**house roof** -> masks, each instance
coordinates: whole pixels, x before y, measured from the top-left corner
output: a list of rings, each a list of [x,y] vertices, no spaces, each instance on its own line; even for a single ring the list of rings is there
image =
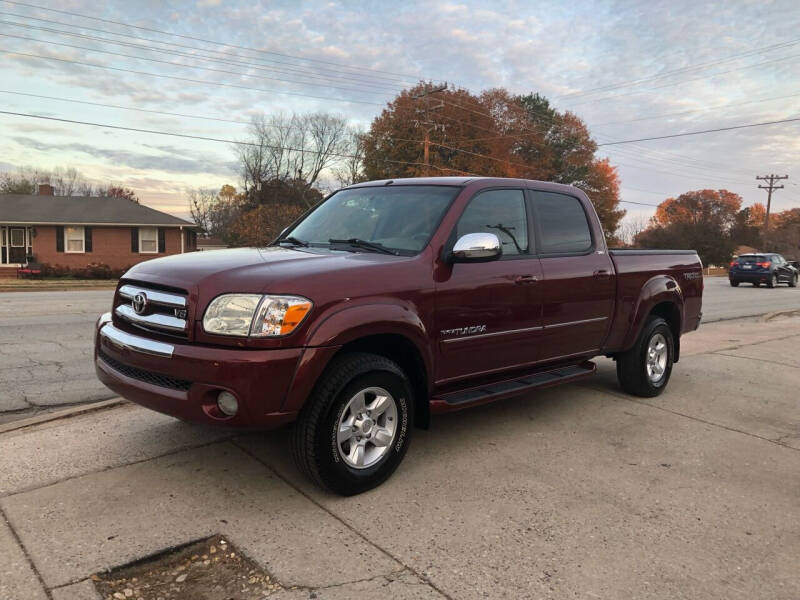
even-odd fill
[[[109,197],[58,196],[6,194],[0,194],[0,223],[9,224],[107,225],[144,226],[175,226],[196,227],[193,223],[123,198]]]

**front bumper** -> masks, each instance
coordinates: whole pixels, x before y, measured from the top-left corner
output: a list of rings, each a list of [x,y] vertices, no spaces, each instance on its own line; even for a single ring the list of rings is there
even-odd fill
[[[148,408],[191,422],[214,424],[242,428],[272,428],[295,419],[297,413],[281,411],[303,350],[299,348],[264,350],[231,349],[179,343],[166,343],[135,335],[117,328],[105,314],[97,323],[94,358],[97,377],[108,387],[121,396]],[[222,391],[228,391],[238,399],[239,411],[233,416],[224,415],[217,406],[217,396]]]

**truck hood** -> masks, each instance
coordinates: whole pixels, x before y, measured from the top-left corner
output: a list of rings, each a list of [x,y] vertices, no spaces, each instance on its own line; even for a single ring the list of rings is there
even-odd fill
[[[353,271],[394,262],[406,262],[405,258],[369,253],[335,252],[326,251],[318,252],[279,247],[243,248],[188,253],[159,258],[136,265],[125,274],[124,278],[185,289],[198,296],[201,301],[207,301],[219,294],[233,292],[306,294],[320,284],[320,277],[327,279],[332,277],[351,279]]]

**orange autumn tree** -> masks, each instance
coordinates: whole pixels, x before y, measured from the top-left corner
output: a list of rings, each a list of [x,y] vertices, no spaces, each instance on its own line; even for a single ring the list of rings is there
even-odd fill
[[[625,212],[619,208],[619,179],[615,168],[607,161],[595,158],[597,147],[583,121],[572,113],[556,111],[545,98],[537,94],[516,96],[501,88],[489,89],[476,96],[467,90],[450,88],[426,95],[429,85],[421,84],[412,89],[401,92],[373,121],[364,139],[364,171],[367,179],[425,176],[472,175],[537,179],[574,185],[584,190],[593,202],[610,240]],[[428,164],[424,164],[426,131],[428,136]]]
[[[740,212],[742,200],[740,196],[724,189],[718,190],[705,189],[687,192],[675,198],[669,198],[659,204],[650,227],[636,236],[634,244],[641,247],[660,248],[691,249],[696,250],[705,264],[724,265],[729,261],[738,242],[733,235]]]

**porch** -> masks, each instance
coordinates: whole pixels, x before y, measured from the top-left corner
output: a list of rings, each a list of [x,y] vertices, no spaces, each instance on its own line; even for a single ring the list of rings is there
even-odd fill
[[[16,272],[17,268],[28,262],[28,257],[32,255],[32,251],[33,227],[25,226],[18,226],[6,224],[0,224],[0,278],[16,277]]]

